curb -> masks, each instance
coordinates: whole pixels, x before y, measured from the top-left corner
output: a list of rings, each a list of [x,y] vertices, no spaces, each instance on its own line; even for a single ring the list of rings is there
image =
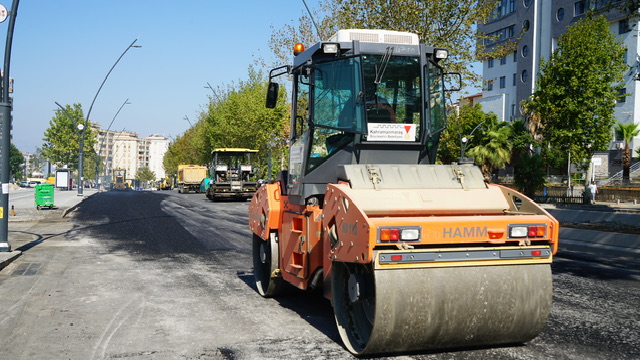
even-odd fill
[[[2,270],[3,269],[22,254],[22,251],[13,251],[9,252],[6,252],[0,253],[0,270]]]

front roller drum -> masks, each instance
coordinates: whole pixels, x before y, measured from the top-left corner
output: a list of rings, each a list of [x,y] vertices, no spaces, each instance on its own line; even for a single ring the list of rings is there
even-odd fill
[[[339,333],[348,350],[356,355],[493,345],[522,343],[533,339],[543,330],[550,312],[552,300],[552,278],[549,264],[466,267],[397,269],[373,270],[370,265],[339,263],[334,263],[332,271],[333,304]]]

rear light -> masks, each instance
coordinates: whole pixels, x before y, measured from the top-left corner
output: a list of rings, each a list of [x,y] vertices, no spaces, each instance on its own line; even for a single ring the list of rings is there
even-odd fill
[[[394,242],[415,241],[419,241],[421,236],[421,227],[382,227],[378,229],[378,242]]]
[[[547,233],[547,226],[543,224],[519,224],[515,225],[509,225],[509,238],[538,238],[545,237]]]
[[[400,230],[398,229],[381,229],[380,234],[380,239],[383,241],[398,241],[400,238]]]

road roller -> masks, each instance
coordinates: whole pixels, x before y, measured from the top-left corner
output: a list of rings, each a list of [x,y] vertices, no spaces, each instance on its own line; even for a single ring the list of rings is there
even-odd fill
[[[525,195],[501,185],[487,183],[477,166],[461,162],[444,165],[434,164],[438,141],[445,124],[445,91],[454,90],[457,76],[443,72],[442,65],[449,55],[447,49],[422,45],[415,34],[395,31],[350,29],[338,31],[335,35],[308,48],[296,43],[293,64],[275,68],[270,73],[266,107],[274,107],[279,98],[279,84],[275,79],[283,75],[292,80],[289,163],[274,182],[260,187],[249,204],[249,226],[252,232],[254,274],[257,291],[266,298],[287,294],[290,287],[321,293],[332,303],[337,328],[346,349],[357,356],[526,343],[542,332],[550,312],[552,300],[551,261],[558,248],[559,222]]]

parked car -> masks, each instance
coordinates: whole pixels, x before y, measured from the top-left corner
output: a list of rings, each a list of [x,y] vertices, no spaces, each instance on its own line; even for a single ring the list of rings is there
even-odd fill
[[[27,181],[21,181],[19,184],[20,187],[25,188],[23,187],[28,187],[28,185]]]
[[[27,184],[28,187],[35,187],[36,185],[42,183],[39,181],[29,181]]]

